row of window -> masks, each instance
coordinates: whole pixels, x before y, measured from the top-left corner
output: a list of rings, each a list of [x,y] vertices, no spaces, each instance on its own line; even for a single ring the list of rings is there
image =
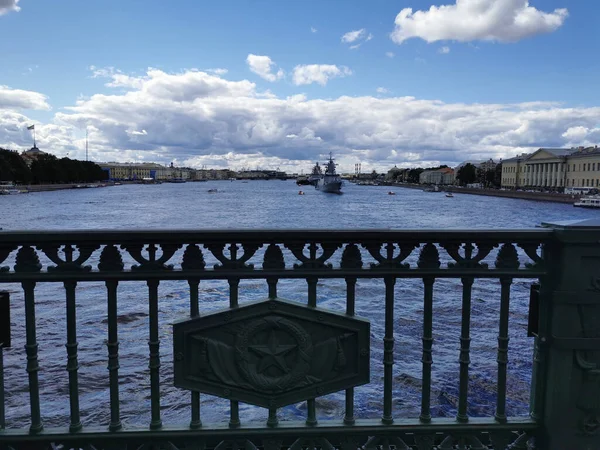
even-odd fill
[[[600,187],[600,179],[582,179],[578,180],[572,179],[570,185],[573,187]],[[546,186],[550,187],[553,186],[551,180],[547,180],[546,183],[532,183],[526,180],[523,186]],[[515,185],[515,178],[502,178],[502,186],[511,185]],[[562,187],[563,185],[563,181],[561,178],[555,186]],[[569,184],[569,180],[567,180],[567,187]]]
[[[588,171],[600,171],[600,163],[595,163],[591,163],[567,164],[567,172]],[[534,173],[540,173],[539,166],[527,165],[521,168],[521,172]],[[503,171],[506,173],[517,173],[517,167],[512,167],[505,167]],[[562,171],[562,164],[556,167],[558,171]],[[541,170],[544,172],[555,172],[556,170]],[[537,171],[534,167],[538,167]],[[525,168],[527,170],[522,170]]]
[[[600,186],[600,179],[583,179],[579,180],[579,187],[596,187]],[[576,184],[575,184],[577,180],[573,179],[572,182],[571,186],[576,186]]]

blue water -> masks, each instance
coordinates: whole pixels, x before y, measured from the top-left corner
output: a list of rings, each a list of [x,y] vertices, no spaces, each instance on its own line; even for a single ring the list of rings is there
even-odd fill
[[[598,217],[600,212],[574,208],[570,205],[458,194],[453,198],[410,189],[345,185],[343,195],[330,195],[284,181],[218,182],[119,186],[107,188],[60,191],[0,197],[0,227],[5,230],[110,229],[311,228],[324,229],[357,228],[401,229],[452,228],[532,228],[542,222]],[[132,282],[119,285],[121,414],[126,424],[145,425],[149,424],[149,405],[147,288],[144,283]],[[84,423],[109,423],[106,335],[106,291],[102,283],[81,283],[77,289],[81,408]],[[40,285],[36,290],[36,307],[40,361],[42,415],[47,426],[67,426],[69,418],[65,344],[64,293],[59,285]],[[396,287],[394,393],[394,413],[396,417],[418,417],[420,404],[422,308],[423,289],[420,280],[398,280]],[[495,280],[477,280],[473,290],[469,414],[476,416],[493,415],[496,395],[496,350],[499,307],[499,285]],[[457,402],[461,288],[457,280],[438,280],[435,285],[432,414],[438,417],[455,415]],[[160,286],[159,312],[160,316],[162,413],[165,424],[190,422],[188,393],[173,387],[171,323],[189,312],[189,293],[186,282],[163,282]],[[515,280],[511,300],[508,395],[508,415],[527,415],[533,341],[526,337],[527,309],[530,280]],[[357,287],[357,314],[371,320],[371,383],[356,389],[356,417],[379,418],[382,408],[382,355],[384,286],[381,280],[359,280]],[[5,351],[8,428],[22,426],[29,416],[27,379],[25,370],[23,297],[18,285],[3,285],[11,291],[13,347]],[[201,307],[203,312],[227,307],[228,284],[219,281],[201,282]],[[321,281],[318,285],[318,306],[338,310],[345,309],[345,287],[342,281]],[[228,401],[202,395],[202,419],[205,423],[227,420]],[[318,417],[324,419],[344,416],[343,392],[317,398]],[[306,303],[306,284],[302,281],[282,280],[278,292],[281,297]],[[268,292],[265,281],[253,280],[240,283],[241,302],[263,299]],[[266,420],[266,410],[241,404],[241,420]],[[305,402],[281,409],[280,420],[304,418]],[[213,188],[220,190],[216,195],[206,192]],[[417,252],[408,259],[414,264]],[[397,195],[386,195],[391,188]],[[340,261],[337,253],[331,260]],[[259,254],[254,261],[260,265]]]

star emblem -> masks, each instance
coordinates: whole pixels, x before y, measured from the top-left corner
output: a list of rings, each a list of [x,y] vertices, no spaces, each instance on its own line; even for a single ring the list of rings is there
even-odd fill
[[[287,365],[284,358],[288,353],[297,347],[297,345],[288,345],[279,343],[275,334],[275,330],[271,329],[268,341],[266,345],[251,345],[247,347],[261,357],[261,358],[257,368],[258,373],[264,373],[269,368],[274,365],[280,368],[286,375],[290,370]]]

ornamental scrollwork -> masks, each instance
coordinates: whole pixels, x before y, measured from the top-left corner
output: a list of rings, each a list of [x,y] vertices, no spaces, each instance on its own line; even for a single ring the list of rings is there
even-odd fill
[[[373,243],[369,242],[362,245],[377,262],[375,263],[371,263],[371,268],[376,269],[407,269],[411,266],[407,263],[404,263],[404,260],[409,257],[413,250],[419,246],[419,244],[415,242],[408,242],[404,241],[396,244],[392,242],[385,243],[383,244],[379,242]],[[394,256],[397,245],[399,251],[398,255]]]
[[[311,242],[307,244],[304,242],[290,242],[285,245],[302,264],[294,264],[294,269],[331,269],[333,265],[327,262],[342,244],[331,242],[327,242],[321,243]],[[308,244],[309,255],[307,257],[304,253],[305,248]],[[318,255],[319,247],[322,251],[320,255]]]
[[[84,264],[100,246],[92,244],[86,245],[80,245],[74,246],[70,244],[61,245],[53,244],[43,244],[45,245],[36,246],[57,266],[49,266],[47,271],[58,271],[62,272],[77,271],[82,271],[87,272],[91,271],[92,267]],[[76,248],[78,253],[77,259],[73,257]],[[64,259],[60,257],[61,248],[64,255]]]
[[[203,255],[202,251],[198,245],[194,244],[188,244],[184,252],[181,266],[183,270],[203,270],[206,264]]]
[[[274,244],[270,244],[267,248],[264,255],[263,264],[263,269],[268,270],[281,270],[285,269],[285,263],[283,253],[281,249],[278,245]]]
[[[482,262],[498,244],[487,242],[467,242],[463,244],[456,242],[441,242],[440,245],[445,249],[448,254],[455,262],[448,263],[448,268],[471,269],[487,269],[489,264]],[[461,249],[463,252],[462,256],[460,253]],[[478,251],[474,254],[475,248]]]
[[[33,273],[40,272],[42,268],[38,255],[34,248],[30,246],[24,246],[19,249],[16,258],[16,263],[14,267],[15,272],[29,273]]]
[[[342,269],[361,269],[363,265],[362,256],[359,247],[353,243],[349,243],[351,244],[346,245],[342,254],[342,259],[340,265]]]
[[[157,270],[173,270],[173,265],[167,263],[179,248],[181,248],[182,244],[159,244],[151,243],[147,245],[146,251],[148,255],[147,259],[143,254],[145,244],[122,244],[121,247],[125,249],[134,260],[140,264],[138,265],[133,265],[130,269],[143,271],[146,270],[150,271]],[[161,256],[157,258],[157,252],[160,247],[162,252]]]
[[[537,268],[543,268],[543,261],[542,255],[538,254],[538,250],[541,244],[538,242],[527,242],[523,243],[516,243],[526,254],[532,262],[525,263],[525,267],[530,269]]]
[[[114,245],[110,244],[105,246],[100,255],[100,261],[98,265],[98,269],[102,272],[106,271],[119,272],[123,271],[124,265],[120,250]]]
[[[214,270],[225,269],[252,269],[254,268],[253,264],[246,264],[263,244],[254,242],[250,243],[242,243],[241,246],[235,243],[228,244],[215,242],[216,243],[207,243],[203,246],[207,248],[220,263],[214,265]],[[228,258],[225,254],[225,248],[228,247],[230,257]],[[240,257],[238,253],[240,249],[244,251]]]

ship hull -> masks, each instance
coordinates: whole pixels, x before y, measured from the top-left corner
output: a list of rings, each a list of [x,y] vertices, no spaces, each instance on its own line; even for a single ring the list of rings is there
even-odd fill
[[[334,181],[326,183],[324,183],[320,181],[317,185],[316,188],[321,191],[323,192],[330,193],[341,194],[342,181]]]

